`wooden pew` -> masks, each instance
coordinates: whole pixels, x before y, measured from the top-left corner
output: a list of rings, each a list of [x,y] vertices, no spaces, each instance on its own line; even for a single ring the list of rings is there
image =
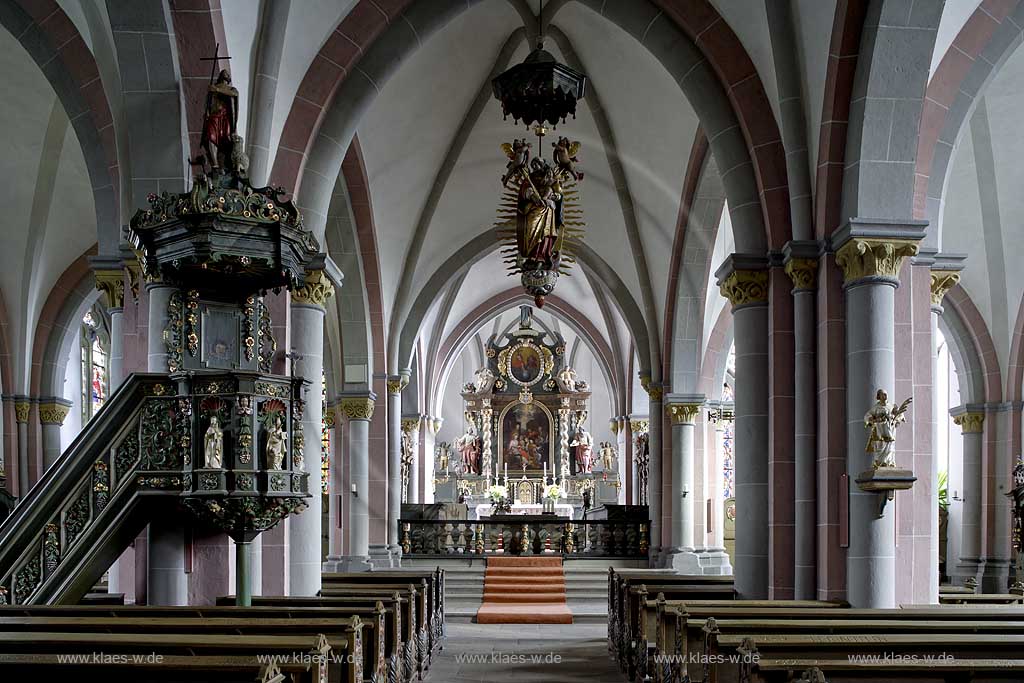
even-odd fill
[[[431,570],[402,569],[404,570],[342,573],[325,573],[322,577],[322,594],[328,595],[339,587],[364,584],[369,586],[384,585],[395,582],[405,583],[410,582],[418,583],[422,588],[425,606],[422,613],[426,618],[423,622],[426,626],[425,633],[428,641],[419,644],[427,660],[427,667],[435,650],[440,649],[445,630],[444,577],[444,570],[439,567]]]
[[[847,659],[851,661],[858,657],[886,655],[892,659],[906,660],[921,659],[964,661],[976,659],[1012,659],[1024,645],[1024,635],[955,633],[947,634],[888,633],[883,634],[834,635],[784,634],[749,636],[718,636],[716,656],[720,654],[727,660],[711,666],[705,683],[734,683],[759,680],[759,659],[836,660]],[[737,655],[743,659],[739,663],[727,661],[731,655]],[[1017,669],[1018,681],[1024,669]],[[933,676],[924,680],[936,680]]]
[[[388,662],[389,679],[409,681],[418,675],[421,679],[425,671],[423,658],[419,657],[417,643],[423,639],[423,626],[418,614],[415,585],[402,588],[374,589],[367,587],[356,588],[337,595],[313,597],[273,596],[252,596],[253,606],[283,606],[295,608],[318,607],[342,607],[354,600],[393,598],[396,592],[400,600],[401,610],[400,625],[402,630],[400,654],[396,652],[397,660]],[[229,595],[222,600],[232,600]],[[391,671],[397,670],[393,676]]]
[[[711,598],[732,597],[732,577],[724,576],[682,575],[665,573],[661,570],[632,570],[620,571],[610,570],[609,621],[609,648],[624,670],[631,670],[635,663],[631,663],[631,653],[635,645],[629,615],[635,614],[636,606],[635,598],[631,598],[631,590],[636,586],[649,583],[664,586],[677,586],[681,589],[693,589],[686,593],[689,598],[702,597],[697,593],[706,592],[706,596]]]
[[[693,643],[687,643],[687,622],[688,610],[702,610],[710,614],[734,610],[741,611],[767,609],[771,615],[784,614],[793,610],[808,609],[821,610],[834,615],[839,611],[844,614],[848,603],[828,601],[788,600],[767,601],[753,600],[666,600],[663,592],[659,593],[657,599],[651,600],[640,590],[643,599],[637,602],[636,626],[632,636],[633,648],[632,659],[634,667],[626,670],[630,677],[641,681],[645,675],[660,680],[671,680],[669,658],[674,655],[678,660],[695,647]],[[657,666],[659,659],[663,665]]]
[[[693,575],[680,575],[666,569],[617,569],[610,567],[608,571],[608,631],[609,649],[615,657],[623,649],[624,635],[622,628],[624,613],[621,599],[624,589],[634,582],[657,583],[663,585],[667,583],[678,583],[684,585],[731,586],[733,582],[733,576]]]
[[[856,683],[885,681],[892,683],[904,681],[910,683],[917,681],[932,683],[936,681],[973,681],[980,680],[988,682],[1004,681],[1018,683],[1022,680],[1021,671],[1024,667],[1024,659],[976,659],[928,664],[924,666],[919,662],[852,662],[845,658],[833,660],[813,659],[760,659],[755,675],[755,683],[789,683],[793,681],[805,681],[813,683]]]
[[[17,672],[32,667],[31,661],[39,657],[51,668],[60,666],[60,655],[77,655],[86,662],[94,660],[130,666],[136,661],[157,663],[158,659],[169,656],[228,657],[241,657],[249,660],[256,669],[274,659],[304,664],[308,671],[300,680],[311,683],[330,680],[345,683],[363,683],[362,623],[358,616],[353,616],[341,638],[329,638],[322,634],[312,638],[306,636],[252,635],[137,633],[7,632],[0,639],[0,668],[5,680],[28,680],[12,676]],[[164,680],[168,670],[163,668]]]
[[[433,622],[432,631],[435,635],[436,641],[435,645],[440,649],[445,632],[445,571],[439,566],[432,569],[413,569],[387,570],[368,572],[326,573],[322,575],[322,586],[327,587],[334,583],[374,583],[393,580],[404,581],[412,577],[426,580],[430,586],[430,594],[431,600],[430,613],[438,617]]]
[[[970,593],[944,594],[940,593],[939,600],[941,604],[969,604],[973,605],[980,604],[996,604],[1019,605],[1024,604],[1024,596],[1016,594],[978,594]]]
[[[374,607],[310,608],[301,610],[288,608],[191,607],[122,607],[105,614],[82,614],[80,610],[48,606],[41,608],[20,606],[0,611],[0,635],[12,632],[123,633],[282,635],[313,637],[323,633],[329,638],[342,638],[352,616],[359,615],[363,625],[362,637],[364,660],[362,669],[366,680],[375,683],[384,683],[388,678],[385,610],[382,602],[377,602]]]

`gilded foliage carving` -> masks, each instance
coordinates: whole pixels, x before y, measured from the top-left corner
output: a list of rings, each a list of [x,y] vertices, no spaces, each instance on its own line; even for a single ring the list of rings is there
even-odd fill
[[[169,400],[148,400],[144,408],[143,413],[141,435],[143,456],[142,461],[143,467],[147,469],[166,469],[178,466],[179,461],[174,430],[174,403]]]
[[[933,270],[930,275],[931,304],[935,306],[941,306],[944,297],[948,291],[960,281],[960,273],[955,271],[943,271]]]
[[[40,555],[37,549],[25,565],[16,573],[14,585],[16,604],[25,604],[38,587],[41,582],[41,572],[42,568]]]
[[[169,297],[167,310],[168,316],[167,325],[163,332],[163,338],[168,356],[167,362],[169,372],[177,372],[182,369],[184,358],[184,306],[183,297],[180,291],[176,290]]]
[[[68,547],[74,542],[85,527],[89,519],[89,492],[87,490],[82,492],[71,506],[66,510],[64,517],[64,531],[65,541]]]
[[[340,403],[340,408],[347,419],[352,420],[372,420],[375,404],[374,400],[369,398],[343,398]]]
[[[720,284],[720,292],[734,307],[749,304],[764,303],[768,302],[768,272],[764,270],[733,270]]]
[[[904,258],[916,255],[919,250],[916,241],[899,239],[872,239],[854,238],[845,243],[836,251],[835,260],[844,272],[844,283],[848,284],[863,278],[880,277],[894,280],[898,278]]]

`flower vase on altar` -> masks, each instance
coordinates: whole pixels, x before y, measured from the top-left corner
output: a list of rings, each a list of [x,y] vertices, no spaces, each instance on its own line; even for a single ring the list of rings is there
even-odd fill
[[[487,494],[491,501],[492,507],[492,515],[508,514],[511,513],[511,502],[508,496],[508,491],[507,486],[495,484],[488,488]]]

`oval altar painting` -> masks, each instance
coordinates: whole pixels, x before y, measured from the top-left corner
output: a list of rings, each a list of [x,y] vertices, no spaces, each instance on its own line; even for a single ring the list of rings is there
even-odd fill
[[[522,384],[529,384],[534,382],[542,372],[542,359],[538,349],[532,346],[523,345],[514,349],[509,358],[509,372],[514,380]]]

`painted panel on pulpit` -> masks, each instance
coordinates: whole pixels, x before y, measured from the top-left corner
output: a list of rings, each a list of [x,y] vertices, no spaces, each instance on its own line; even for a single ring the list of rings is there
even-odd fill
[[[538,403],[525,404],[516,402],[509,405],[503,413],[501,419],[499,454],[503,464],[507,464],[510,475],[524,471],[528,473],[541,473],[546,465],[549,473],[553,473],[552,466],[553,431],[551,415],[544,406]]]

